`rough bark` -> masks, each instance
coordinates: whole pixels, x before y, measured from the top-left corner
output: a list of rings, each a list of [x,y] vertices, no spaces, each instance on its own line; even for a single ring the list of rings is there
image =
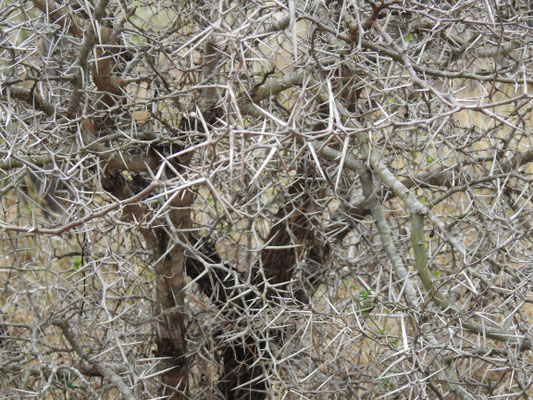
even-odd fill
[[[186,346],[182,307],[183,307],[184,268],[184,255],[182,249],[175,249],[156,266],[157,291],[156,296],[156,315],[158,315],[157,334],[156,342],[157,346],[156,355],[165,359],[162,369],[170,369],[161,376],[164,387],[162,394],[171,399],[185,398],[185,393],[187,386],[187,364],[185,356]]]
[[[170,232],[174,232],[182,242],[187,239],[187,235],[179,232],[190,227],[190,206],[192,197],[191,193],[185,193],[184,196],[176,196],[177,200],[172,203],[173,210],[169,213],[171,226],[160,221],[156,224],[157,228],[147,229],[140,229],[147,243],[151,246],[154,254],[154,259],[158,261],[155,266],[156,294],[156,302],[154,308],[154,313],[157,319],[156,330],[156,355],[164,360],[161,364],[161,370],[165,371],[161,377],[163,386],[162,394],[170,399],[186,399],[188,369],[187,368],[185,331],[183,317],[185,274],[185,257],[183,247],[173,243]],[[120,173],[116,174],[109,172],[104,182],[106,190],[120,199],[127,198],[145,188],[149,183],[139,175],[130,180],[126,180]],[[135,221],[144,221],[149,217],[150,213],[146,207],[140,204],[134,204],[125,207],[124,212],[125,217]]]

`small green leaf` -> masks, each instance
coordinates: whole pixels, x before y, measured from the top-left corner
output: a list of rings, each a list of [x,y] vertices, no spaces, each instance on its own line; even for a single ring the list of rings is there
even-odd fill
[[[415,37],[411,34],[407,34],[409,35],[406,35],[405,40],[407,42],[413,39]]]
[[[82,263],[82,258],[79,256],[75,256],[77,257],[73,257],[73,262],[74,270],[77,270],[81,267]]]

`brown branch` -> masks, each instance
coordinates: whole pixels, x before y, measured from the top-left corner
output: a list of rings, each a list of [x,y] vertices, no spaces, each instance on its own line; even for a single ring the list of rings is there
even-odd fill
[[[395,4],[401,3],[400,1],[396,0],[388,2],[382,2],[381,4],[377,5],[372,1],[368,1],[372,6],[372,11],[371,15],[362,25],[363,29],[367,29],[371,28],[373,24],[377,22],[379,15],[380,14],[382,10],[386,9]]]
[[[304,174],[291,185],[287,193],[288,202],[280,208],[275,218],[278,222],[272,227],[266,240],[267,246],[261,253],[261,262],[267,279],[274,284],[290,282],[296,261],[314,237],[312,227],[307,216],[312,214],[315,207],[310,194],[310,189],[305,181],[314,178],[310,170],[304,171],[299,168]]]
[[[7,151],[0,151],[0,153],[9,157],[4,161],[0,161],[0,170],[5,171],[20,168],[26,165],[38,166],[41,167],[53,161],[53,157],[51,155],[47,154],[39,156],[25,157],[18,157],[12,154]]]
[[[95,32],[92,23],[87,23],[86,26],[83,42],[79,51],[79,55],[78,62],[80,67],[75,76],[73,83],[73,87],[69,109],[69,114],[74,115],[76,110],[79,106],[82,93],[81,89],[83,85],[83,78],[87,76],[88,68],[88,57],[95,44],[96,38]],[[104,14],[105,8],[110,0],[100,0],[95,10],[94,17],[96,22],[100,22]],[[108,28],[102,27],[102,31]]]
[[[59,328],[75,352],[85,361],[94,367],[95,370],[99,372],[99,374],[110,382],[123,395],[125,399],[129,399],[134,400],[134,396],[130,389],[115,371],[105,363],[92,361],[88,354],[83,349],[81,344],[76,338],[67,321],[62,319],[58,319],[51,322]]]
[[[33,4],[45,14],[47,15],[50,21],[64,28],[68,28],[69,33],[79,38],[84,37],[79,56],[78,62],[83,71],[87,71],[87,59],[90,52],[96,43],[100,45],[97,48],[97,59],[92,71],[93,73],[93,80],[98,90],[119,96],[123,94],[123,89],[126,85],[125,81],[110,74],[113,67],[113,59],[111,56],[117,49],[111,45],[116,43],[119,34],[122,29],[125,22],[135,12],[136,8],[132,8],[128,14],[114,30],[112,30],[104,26],[100,26],[100,30],[97,35],[93,27],[93,23],[76,17],[71,16],[65,11],[64,7],[56,5],[52,0],[33,0]],[[74,80],[74,89],[71,98],[69,110],[71,115],[79,104],[80,91],[82,84],[82,70],[76,76]],[[98,4],[95,10],[95,20],[98,21],[103,17],[108,0],[102,0]],[[113,99],[107,94],[103,100],[105,104],[110,105],[114,103]]]
[[[0,87],[0,95],[5,96],[3,97],[11,96],[19,100],[23,101],[32,106],[37,110],[44,112],[48,116],[52,116],[56,111],[55,107],[51,104],[47,102],[40,96],[35,92],[34,88],[29,88],[17,86],[4,86]]]
[[[64,28],[68,28],[68,32],[77,37],[81,38],[85,29],[86,22],[79,18],[72,16],[65,12],[66,5],[59,6],[53,0],[32,0],[33,4],[47,16],[50,22],[54,23]]]

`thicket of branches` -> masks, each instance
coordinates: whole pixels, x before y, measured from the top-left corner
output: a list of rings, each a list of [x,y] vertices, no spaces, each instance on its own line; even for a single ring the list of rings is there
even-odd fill
[[[73,1],[0,1],[1,222],[0,261],[0,396],[23,398],[225,399],[386,398],[528,398],[533,392],[531,306],[532,258],[532,41],[533,11],[528,1],[294,1]]]

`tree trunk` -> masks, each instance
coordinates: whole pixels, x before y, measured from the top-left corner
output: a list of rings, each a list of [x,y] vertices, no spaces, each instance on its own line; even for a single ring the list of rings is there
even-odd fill
[[[164,386],[162,395],[166,396],[170,399],[186,399],[185,393],[187,386],[187,364],[185,356],[186,346],[183,317],[182,311],[184,302],[183,296],[184,278],[183,270],[184,258],[183,249],[175,249],[161,262],[156,267],[156,314],[158,318],[156,343],[157,347],[156,356],[164,358],[162,370],[169,370],[162,375],[162,382]]]
[[[185,274],[185,260],[184,249],[173,242],[169,232],[175,232],[180,241],[187,241],[187,235],[180,232],[190,227],[190,206],[192,199],[192,194],[188,192],[181,196],[175,196],[180,199],[175,201],[169,206],[174,207],[169,214],[172,227],[159,221],[159,227],[151,229],[140,229],[148,245],[152,247],[155,260],[159,260],[155,266],[156,292],[156,301],[154,313],[157,319],[156,332],[156,342],[157,348],[155,354],[163,359],[161,368],[163,389],[161,394],[169,399],[176,400],[186,398],[188,369],[187,368],[185,331],[183,317]],[[120,173],[115,175],[107,175],[105,182],[105,189],[121,199],[129,197],[145,188],[149,184],[138,175],[128,182]],[[143,221],[149,218],[150,213],[147,208],[141,205],[135,204],[124,207],[124,215],[134,221]]]

